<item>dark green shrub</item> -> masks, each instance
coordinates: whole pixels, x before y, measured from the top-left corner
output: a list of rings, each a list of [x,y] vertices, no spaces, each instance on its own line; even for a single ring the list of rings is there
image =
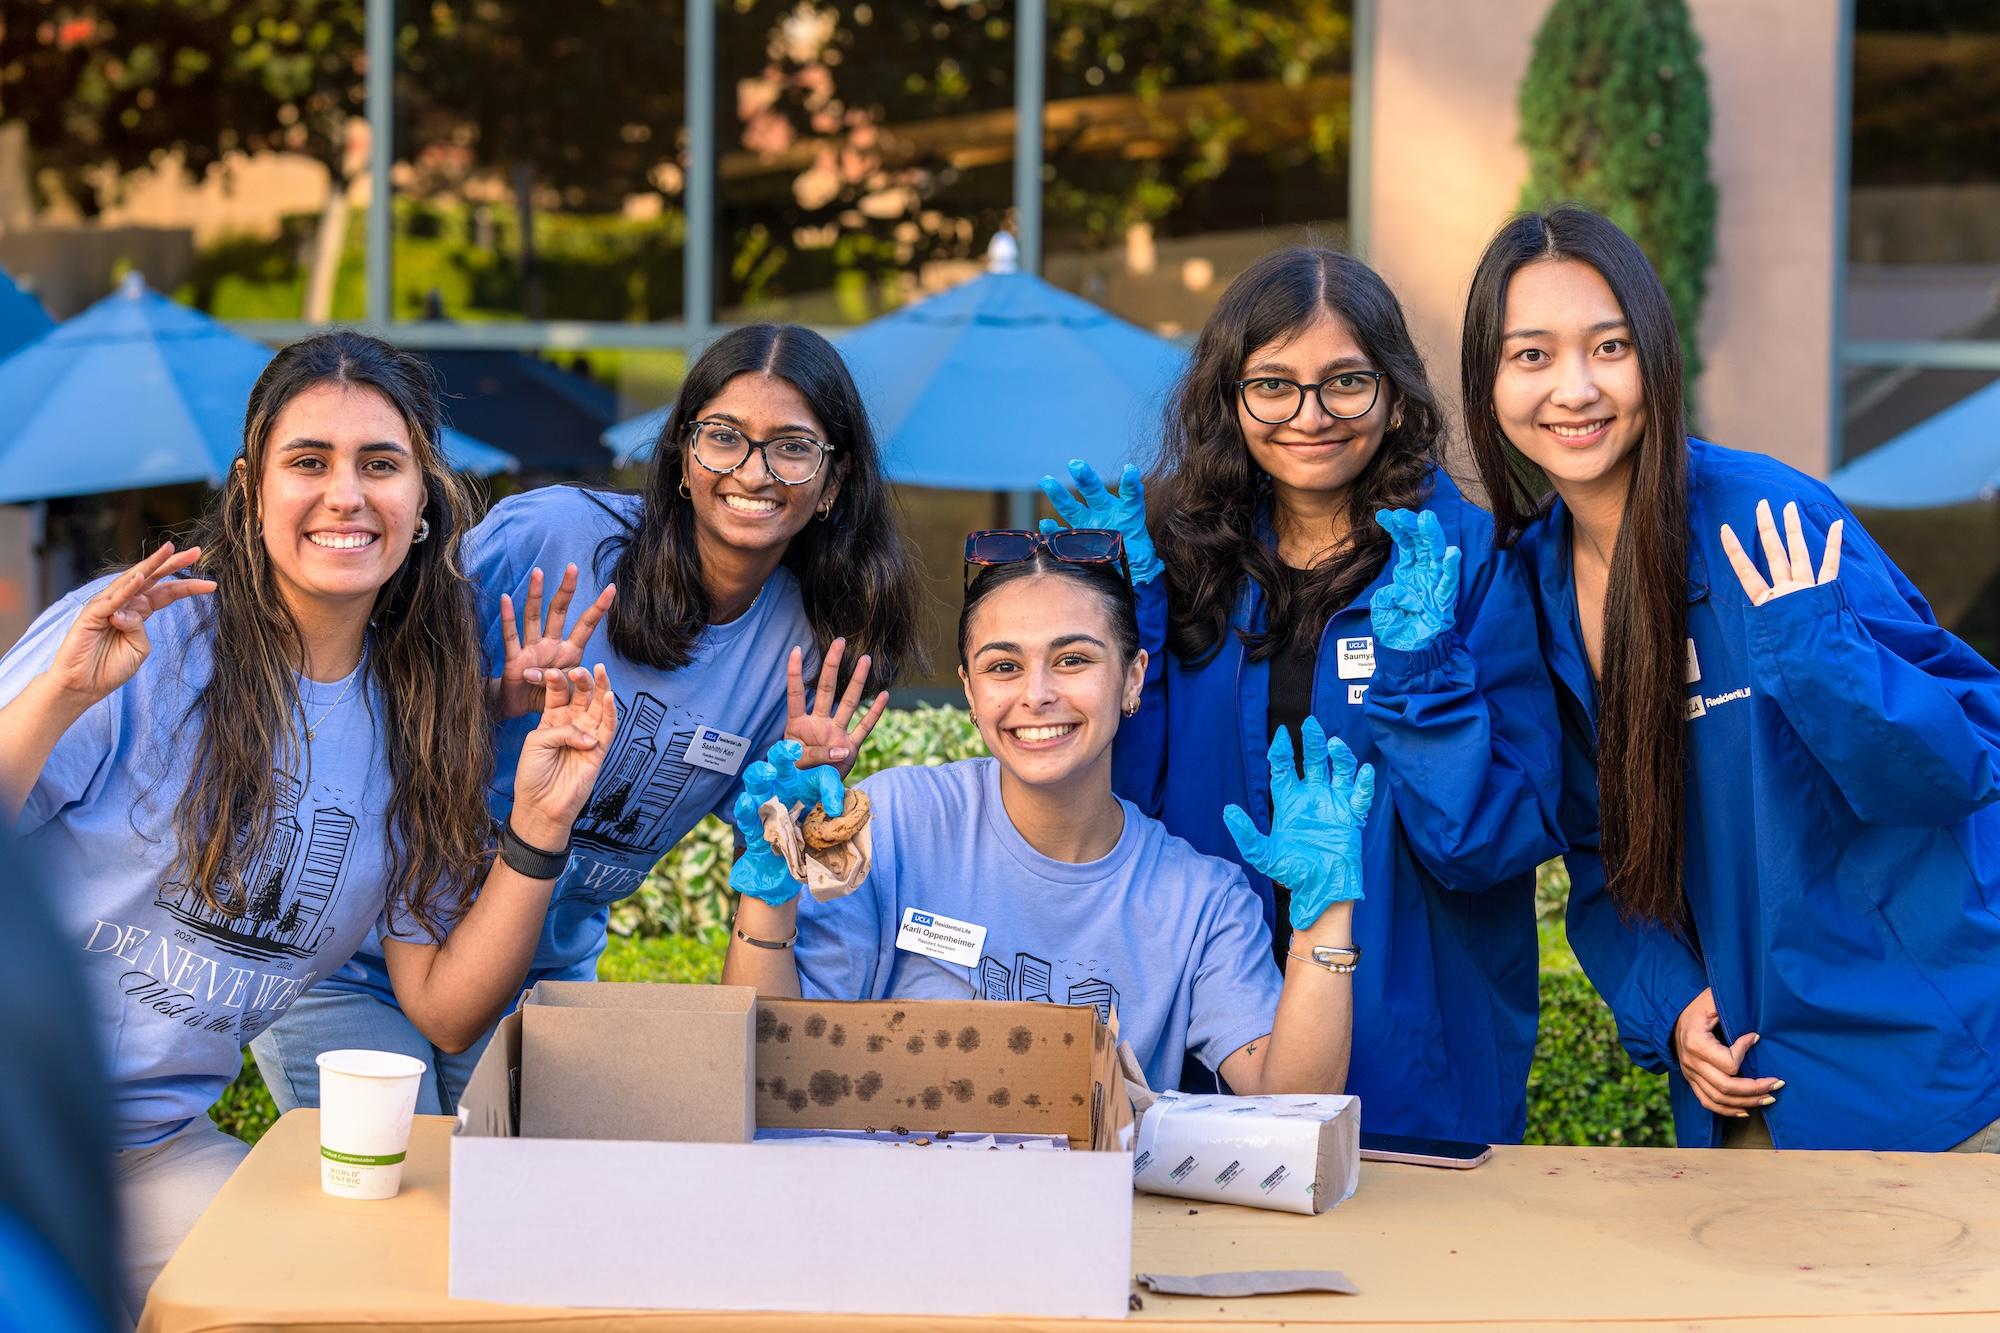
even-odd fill
[[[1519,197],[1523,209],[1541,209],[1563,202],[1579,202],[1602,212],[1635,238],[1660,274],[1678,322],[1686,361],[1689,402],[1701,368],[1697,341],[1708,268],[1714,256],[1717,195],[1709,170],[1710,104],[1699,44],[1685,0],[1555,0],[1543,19],[1519,93],[1520,140],[1529,155],[1530,175]]]

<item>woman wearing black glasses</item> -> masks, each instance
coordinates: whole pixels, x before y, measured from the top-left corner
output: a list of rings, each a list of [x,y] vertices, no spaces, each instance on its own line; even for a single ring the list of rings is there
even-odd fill
[[[915,567],[892,513],[891,496],[864,406],[845,365],[828,341],[804,328],[766,324],[737,329],[710,346],[690,369],[656,446],[638,495],[553,486],[503,500],[466,539],[467,567],[482,605],[502,607],[483,642],[500,764],[495,809],[506,809],[513,756],[534,724],[544,671],[602,660],[621,709],[617,738],[575,828],[562,870],[527,981],[594,978],[611,903],[632,893],[657,860],[710,811],[728,817],[744,768],[783,735],[802,742],[806,761],[847,771],[886,703],[886,693],[862,709],[867,683],[891,684],[918,656]],[[410,1053],[433,1065],[417,1110],[449,1114],[485,1042],[455,1056],[433,1049],[397,1008],[373,938],[345,969],[317,985],[255,1049],[280,1107],[317,1104],[316,1054],[354,1045]],[[818,678],[811,708],[803,685],[809,661]],[[561,575],[544,609],[545,573]]]
[[[1043,485],[1068,522],[1119,528],[1133,552],[1143,642],[1152,655],[1139,712],[1118,738],[1114,785],[1200,851],[1243,863],[1269,921],[1282,922],[1299,885],[1222,817],[1225,802],[1265,817],[1275,794],[1263,757],[1272,735],[1310,716],[1382,770],[1389,798],[1362,838],[1369,902],[1354,914],[1356,1042],[1349,1088],[1363,1097],[1374,1130],[1485,1141],[1519,1141],[1539,1007],[1532,871],[1556,850],[1557,734],[1526,581],[1511,556],[1491,549],[1492,520],[1470,504],[1436,462],[1442,417],[1393,292],[1364,264],[1327,248],[1291,247],[1260,259],[1232,283],[1204,327],[1171,407],[1160,457],[1148,481],[1157,557],[1135,468],[1113,497],[1084,464],[1072,464],[1082,501],[1048,478]]]
[[[1178,1086],[1185,1057],[1198,1060],[1243,1093],[1340,1091],[1346,1078],[1350,1026],[1351,918],[1362,889],[1360,833],[1373,795],[1373,772],[1307,722],[1303,779],[1293,771],[1290,738],[1271,757],[1284,766],[1270,835],[1246,827],[1246,836],[1294,869],[1292,953],[1302,962],[1281,979],[1259,903],[1234,863],[1202,855],[1112,791],[1111,744],[1136,705],[1147,666],[1119,535],[1096,529],[1053,533],[985,532],[968,539],[970,577],[959,628],[961,681],[991,758],[881,772],[863,783],[873,814],[873,861],[867,878],[853,894],[822,903],[805,894],[764,838],[757,808],[770,794],[798,789],[797,743],[786,741],[747,774],[735,815],[748,849],[731,874],[743,896],[723,980],[771,994],[831,998],[991,998],[1111,1006],[1154,1087]]]

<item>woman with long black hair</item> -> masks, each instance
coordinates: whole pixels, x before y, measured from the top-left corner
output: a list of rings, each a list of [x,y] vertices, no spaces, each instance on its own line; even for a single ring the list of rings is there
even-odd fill
[[[1389,798],[1368,825],[1362,848],[1370,898],[1355,910],[1354,1047],[1348,1089],[1362,1096],[1374,1130],[1497,1142],[1520,1140],[1539,1008],[1532,871],[1555,850],[1555,749],[1546,673],[1524,634],[1532,600],[1516,560],[1492,549],[1490,519],[1464,498],[1436,460],[1443,418],[1393,292],[1366,265],[1330,249],[1296,246],[1265,256],[1232,282],[1204,327],[1169,410],[1160,457],[1143,489],[1151,498],[1151,534],[1135,468],[1113,497],[1081,463],[1071,465],[1083,500],[1044,480],[1052,501],[1068,523],[1120,529],[1132,550],[1144,644],[1153,655],[1136,715],[1117,738],[1117,788],[1201,851],[1241,863],[1274,926],[1284,920],[1291,884],[1221,812],[1232,801],[1265,818],[1278,777],[1264,757],[1270,737],[1312,718],[1380,772]]]
[[[466,565],[485,606],[500,606],[483,644],[502,780],[493,800],[505,804],[508,761],[530,728],[543,674],[580,662],[586,643],[607,668],[624,723],[576,827],[575,849],[558,884],[528,979],[592,979],[606,940],[610,904],[632,893],[663,854],[711,810],[727,819],[745,766],[783,735],[805,744],[805,762],[849,771],[887,696],[861,707],[868,679],[890,684],[918,658],[915,567],[901,535],[867,413],[846,366],[827,340],[802,327],[762,324],[731,331],[693,363],[660,435],[638,495],[556,486],[505,499],[468,536]],[[352,1045],[410,1053],[436,1067],[420,1093],[419,1112],[451,1113],[484,1041],[460,1053],[436,1050],[399,1010],[372,940],[254,1048],[280,1107],[317,1104],[317,1054]],[[806,657],[818,668],[816,698],[806,703]],[[544,610],[544,570],[563,573]]]
[[[1665,290],[1639,247],[1610,221],[1582,209],[1516,217],[1490,243],[1471,282],[1461,367],[1470,438],[1503,541],[1519,546],[1535,577],[1542,644],[1558,693],[1562,725],[1569,940],[1642,1067],[1670,1071],[1677,1137],[1684,1146],[2000,1150],[2000,724],[2000,673],[1938,625],[1922,597],[1823,484],[1768,458],[1686,436],[1681,346]],[[1755,526],[1761,564],[1736,535]]]

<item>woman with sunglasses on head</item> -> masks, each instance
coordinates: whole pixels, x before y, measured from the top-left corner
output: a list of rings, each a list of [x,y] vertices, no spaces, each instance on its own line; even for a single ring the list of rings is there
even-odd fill
[[[468,498],[440,453],[440,404],[427,365],[373,338],[337,331],[280,350],[251,390],[242,452],[204,523],[198,548],[158,552],[59,601],[0,662],[0,802],[56,886],[49,899],[83,968],[109,1061],[126,1303],[136,1317],[154,1277],[248,1148],[212,1124],[207,1111],[241,1070],[243,1045],[346,959],[373,926],[384,932],[388,983],[428,1044],[455,1051],[477,1039],[518,991],[558,869],[526,848],[562,848],[615,730],[615,706],[601,674],[549,672],[540,724],[510,758],[512,799],[489,814],[485,791],[493,753],[479,692],[472,591],[457,566]],[[505,821],[493,859],[494,816]]]
[[[918,656],[915,568],[899,530],[866,411],[845,365],[827,340],[804,328],[763,324],[737,329],[714,342],[689,369],[636,495],[554,486],[503,500],[467,538],[467,566],[485,604],[502,608],[483,642],[501,771],[533,724],[541,677],[581,661],[586,644],[604,662],[624,723],[575,830],[575,849],[559,882],[528,979],[594,980],[612,903],[633,893],[656,862],[710,811],[728,818],[743,768],[783,735],[802,741],[805,761],[847,771],[887,702],[886,692],[862,709],[868,679],[891,684]],[[316,1054],[355,1044],[431,1057],[396,1004],[372,941],[256,1049],[279,1104],[317,1104]],[[442,1059],[439,1079],[418,1109],[451,1114],[479,1052]],[[807,705],[806,658],[817,668],[817,694]],[[562,571],[544,610],[545,572]],[[510,797],[504,782],[494,794],[497,809]]]
[[[841,999],[978,997],[1112,1006],[1153,1087],[1178,1087],[1185,1056],[1199,1060],[1242,1092],[1339,1091],[1345,1081],[1349,1035],[1349,920],[1362,891],[1359,845],[1373,794],[1374,774],[1309,720],[1304,726],[1305,776],[1295,773],[1290,736],[1272,747],[1271,763],[1284,769],[1268,837],[1236,809],[1229,820],[1294,874],[1292,968],[1281,980],[1259,904],[1234,864],[1201,855],[1111,790],[1111,741],[1136,704],[1147,662],[1118,534],[1093,530],[1055,533],[984,532],[967,540],[971,575],[959,627],[960,671],[970,710],[993,757],[879,772],[860,785],[872,808],[873,864],[854,893],[823,903],[805,895],[765,838],[757,809],[771,794],[814,782],[795,773],[797,743],[785,742],[748,774],[735,816],[748,848],[730,877],[742,897],[723,980],[771,994]],[[948,926],[967,943],[943,947],[904,927],[919,913]]]
[[[1666,292],[1638,246],[1609,220],[1578,208],[1514,218],[1490,242],[1472,281],[1464,328],[1463,381],[1474,450],[1504,540],[1517,541],[1536,580],[1542,641],[1562,708],[1570,944],[1616,1016],[1625,1047],[1644,1068],[1670,1071],[1677,1138],[1684,1145],[2000,1152],[2000,672],[1937,624],[1928,604],[1824,485],[1762,455],[1728,450],[1685,435],[1681,346]],[[1737,536],[1755,526],[1762,561]]]
[[[1532,603],[1514,559],[1492,549],[1490,519],[1466,500],[1435,459],[1442,417],[1393,293],[1366,265],[1330,249],[1296,246],[1265,256],[1233,281],[1206,323],[1170,407],[1161,454],[1144,488],[1152,497],[1152,534],[1136,467],[1112,496],[1084,463],[1071,464],[1081,499],[1047,478],[1042,485],[1066,522],[1118,528],[1133,554],[1143,641],[1151,657],[1138,713],[1116,746],[1115,786],[1200,851],[1240,861],[1276,924],[1298,886],[1226,826],[1219,811],[1233,801],[1261,818],[1274,798],[1261,759],[1270,737],[1310,717],[1381,769],[1389,800],[1363,842],[1369,901],[1354,913],[1356,1041],[1348,1088],[1362,1096],[1376,1131],[1496,1142],[1520,1140],[1539,1008],[1532,871],[1555,851],[1555,750],[1546,674],[1521,629]]]

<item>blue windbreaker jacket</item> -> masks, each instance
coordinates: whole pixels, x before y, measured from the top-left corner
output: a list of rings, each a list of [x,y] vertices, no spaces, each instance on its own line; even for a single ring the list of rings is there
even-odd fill
[[[1711,986],[1726,1037],[1758,1032],[1740,1073],[1786,1080],[1765,1118],[1779,1148],[1939,1150],[1957,1144],[2000,1116],[2000,758],[2000,674],[1936,622],[1927,603],[1824,485],[1769,458],[1690,440],[1689,674],[1684,884],[1695,936],[1623,924],[1606,893],[1597,839],[1596,693],[1578,631],[1567,512],[1559,503],[1522,537],[1543,612],[1541,630],[1564,721],[1563,821],[1572,886],[1567,923],[1572,948],[1616,1015],[1623,1044],[1642,1067],[1671,1071],[1677,1140],[1686,1147],[1718,1144],[1723,1120],[1702,1108],[1673,1064],[1672,1029],[1681,1011]],[[1816,570],[1833,520],[1846,518],[1838,579],[1752,607],[1721,546],[1719,529],[1728,522],[1769,576],[1755,533],[1758,500],[1798,503]]]
[[[1492,519],[1465,499],[1443,471],[1434,471],[1428,504],[1462,557],[1455,627],[1413,654],[1374,643],[1368,602],[1392,578],[1393,562],[1323,632],[1317,659],[1312,714],[1377,770],[1377,798],[1363,835],[1364,900],[1355,907],[1354,934],[1364,956],[1354,979],[1353,1053],[1346,1090],[1361,1096],[1366,1126],[1381,1132],[1516,1143],[1524,1132],[1526,1081],[1538,1027],[1538,964],[1533,895],[1533,869],[1557,852],[1558,746],[1550,683],[1531,634],[1532,595],[1520,562],[1491,546]],[[1139,588],[1140,628],[1150,659],[1139,713],[1120,727],[1114,747],[1114,786],[1201,852],[1243,864],[1221,816],[1225,804],[1238,803],[1269,828],[1268,663],[1252,663],[1234,633],[1209,660],[1192,666],[1164,652],[1168,616],[1163,578]],[[1262,626],[1263,598],[1247,579],[1231,623],[1237,630]],[[1274,899],[1268,879],[1244,866],[1274,926]]]

